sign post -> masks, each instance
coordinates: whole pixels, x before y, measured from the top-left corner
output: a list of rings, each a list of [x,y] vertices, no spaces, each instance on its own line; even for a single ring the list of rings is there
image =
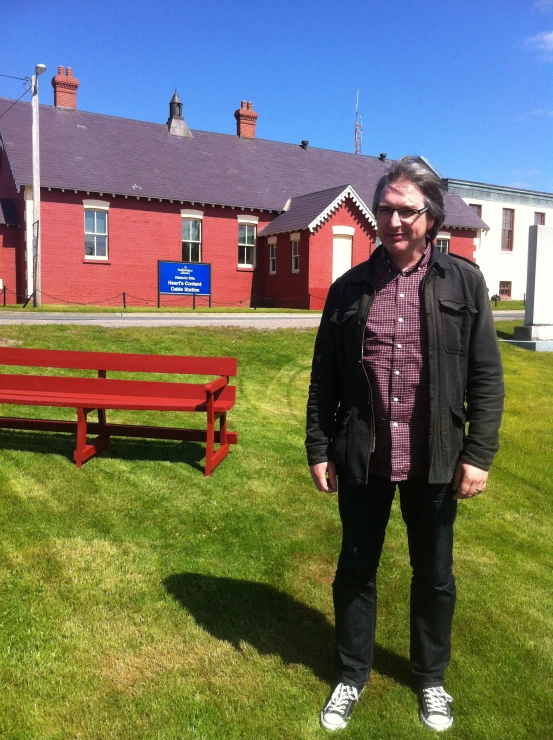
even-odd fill
[[[189,295],[193,297],[193,308],[195,308],[195,296],[200,295],[209,297],[209,307],[211,307],[211,264],[205,263],[190,263],[158,260],[158,308],[160,308],[160,295],[184,296]]]

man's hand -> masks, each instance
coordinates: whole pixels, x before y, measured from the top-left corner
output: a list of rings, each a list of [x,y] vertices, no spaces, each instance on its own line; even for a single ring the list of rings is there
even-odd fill
[[[336,492],[337,488],[336,477],[336,468],[335,463],[331,461],[327,461],[310,466],[310,470],[312,478],[317,490],[330,493]]]
[[[479,494],[485,490],[489,473],[466,462],[460,461],[457,465],[453,479],[453,483],[454,499],[462,499],[471,498]]]

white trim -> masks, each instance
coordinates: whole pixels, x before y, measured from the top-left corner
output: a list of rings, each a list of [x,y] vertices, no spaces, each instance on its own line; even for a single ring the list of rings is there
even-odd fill
[[[348,226],[344,225],[336,225],[332,227],[333,235],[338,236],[340,235],[345,236],[353,236],[355,232],[355,227]]]
[[[300,241],[301,233],[299,232],[294,232],[290,234],[290,241],[294,242],[298,242]]]
[[[437,234],[436,239],[450,239],[451,235],[449,232],[441,232]]]
[[[300,246],[299,248],[300,243],[299,239],[293,241],[291,245],[291,274],[298,274],[300,271]],[[294,262],[295,256],[297,256],[298,262],[298,266],[296,270],[294,267]],[[294,246],[297,245],[297,254],[298,255],[294,255]]]
[[[260,217],[245,215],[237,215],[238,224],[239,223],[244,224],[248,224],[257,225]]]
[[[351,198],[372,226],[376,229],[376,221],[371,211],[356,192],[352,186],[347,186],[324,211],[319,214],[308,226],[310,231],[314,232],[315,228],[323,223],[348,197]]]
[[[276,274],[277,270],[277,247],[276,242],[269,245],[269,274],[272,275]],[[272,266],[274,262],[274,270]]]
[[[182,218],[201,220],[203,219],[204,213],[200,211],[192,209],[181,209],[180,212]]]
[[[106,201],[97,200],[91,199],[84,199],[83,204],[84,208],[90,209],[103,210],[109,210],[110,206],[110,202]]]
[[[267,237],[267,243],[270,245],[276,245],[277,243],[277,236],[269,236],[271,237]]]

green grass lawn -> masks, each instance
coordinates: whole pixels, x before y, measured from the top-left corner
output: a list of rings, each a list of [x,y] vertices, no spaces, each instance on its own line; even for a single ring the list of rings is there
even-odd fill
[[[230,428],[238,430],[241,439],[209,480],[202,477],[202,444],[114,438],[110,449],[77,470],[72,462],[73,440],[69,435],[0,430],[0,737],[19,740],[229,738],[324,738],[317,716],[332,680],[333,618],[330,586],[341,539],[335,498],[316,492],[311,483],[303,451],[305,400],[314,330],[259,331],[233,329],[109,329],[76,326],[0,327],[0,342],[33,347],[237,356],[239,361],[238,404],[230,415]],[[455,566],[459,597],[447,689],[454,695],[455,724],[445,737],[455,739],[553,738],[553,454],[553,356],[502,344],[508,394],[501,448],[485,495],[460,505],[456,534]],[[375,672],[343,738],[413,739],[434,737],[418,723],[416,698],[409,684],[407,607],[410,577],[405,532],[395,504],[380,570],[379,618]],[[120,413],[121,419],[169,422],[168,415]],[[498,326],[503,337],[511,336],[513,321]],[[32,411],[3,407],[3,414]]]
[[[524,301],[520,300],[502,300],[497,302],[497,306],[494,301],[491,301],[492,310],[496,311],[504,310],[508,311],[515,310],[525,310],[525,305]]]

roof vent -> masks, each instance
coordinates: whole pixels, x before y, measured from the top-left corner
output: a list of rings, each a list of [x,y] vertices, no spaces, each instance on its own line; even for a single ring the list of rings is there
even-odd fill
[[[167,123],[169,134],[182,137],[193,138],[193,136],[182,115],[182,109],[183,105],[176,90],[169,104],[170,110],[170,114]]]
[[[380,153],[379,157],[380,161],[384,162],[386,160],[387,154],[385,153]]]
[[[301,148],[305,150],[309,149],[308,148],[309,142],[308,140],[302,140],[301,143]]]

